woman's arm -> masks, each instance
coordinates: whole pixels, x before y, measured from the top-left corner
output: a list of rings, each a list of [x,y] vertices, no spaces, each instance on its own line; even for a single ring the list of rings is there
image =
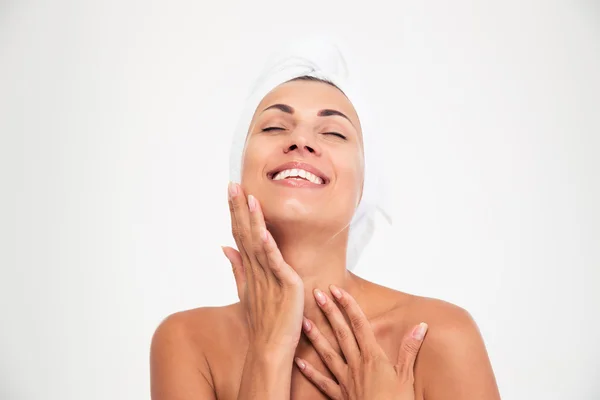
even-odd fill
[[[159,326],[153,335],[150,354],[151,386],[151,400],[189,400],[196,399],[217,400],[207,362],[204,356],[191,339],[188,326],[184,318],[179,314],[173,314],[164,320]]]
[[[461,308],[445,302],[438,302],[435,307],[436,321],[431,323],[427,338],[424,342],[415,366],[416,375],[421,382],[417,384],[425,400],[469,400],[473,399],[488,400],[499,400],[500,396],[490,361],[481,335],[474,321],[468,312]]]
[[[287,355],[270,351],[255,349],[250,349],[247,354],[245,362],[238,396],[238,400],[281,400],[290,398],[291,379],[293,359],[293,354]]]
[[[216,400],[217,397],[211,372],[203,351],[198,344],[201,340],[192,337],[195,325],[212,326],[209,316],[202,316],[203,320],[201,324],[196,321],[192,327],[183,313],[176,313],[165,319],[156,330],[152,339],[150,355],[151,379],[151,400]],[[260,349],[251,347],[246,354],[238,396],[238,400],[276,400],[289,399],[293,359],[293,353],[286,354],[282,351],[272,351],[264,348]]]

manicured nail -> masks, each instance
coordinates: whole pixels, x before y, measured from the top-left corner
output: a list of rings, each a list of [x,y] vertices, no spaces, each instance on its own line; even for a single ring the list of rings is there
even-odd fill
[[[221,248],[223,252],[223,253],[229,261],[229,257],[224,246],[221,246]]]
[[[306,366],[305,364],[300,358],[296,357],[295,360],[296,363],[298,367],[302,370],[304,370]]]
[[[423,339],[428,328],[428,325],[423,322],[419,324],[419,325],[415,327],[412,333],[413,338],[418,339],[416,340],[421,340]]]
[[[256,200],[253,195],[248,195],[248,204],[250,212],[254,212],[256,209]]]
[[[314,295],[318,303],[323,306],[326,302],[326,298],[324,294],[318,289],[315,289],[314,291]]]
[[[235,197],[238,193],[237,185],[233,182],[229,182],[228,190],[229,192],[229,197],[231,198]]]
[[[330,285],[330,290],[336,299],[341,299],[342,295],[341,291],[334,285]]]
[[[303,328],[305,331],[306,332],[310,332],[310,331],[312,327],[310,321],[305,317],[303,317]]]

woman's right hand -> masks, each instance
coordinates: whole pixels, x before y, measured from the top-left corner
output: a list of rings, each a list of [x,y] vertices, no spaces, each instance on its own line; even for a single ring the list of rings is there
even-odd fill
[[[304,293],[303,282],[294,269],[285,262],[273,238],[266,228],[263,214],[259,203],[251,194],[247,199],[240,185],[233,183],[229,183],[229,205],[231,217],[232,233],[239,251],[229,247],[222,247],[225,255],[231,263],[237,287],[238,295],[247,317],[249,334],[249,350],[268,353],[287,354],[292,358],[300,338],[304,306]]]

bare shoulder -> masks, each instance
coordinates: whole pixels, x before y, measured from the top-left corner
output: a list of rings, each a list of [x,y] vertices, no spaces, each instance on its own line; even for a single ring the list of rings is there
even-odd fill
[[[464,308],[443,300],[413,295],[364,281],[360,285],[366,289],[367,297],[372,301],[363,301],[370,306],[371,323],[381,345],[390,349],[390,354],[397,354],[403,337],[420,322],[426,322],[429,328],[417,357],[414,369],[415,377],[416,398],[430,400],[460,400],[473,399],[496,400],[500,398],[492,368],[482,336],[471,314]],[[377,308],[373,308],[372,304],[378,304]]]
[[[415,324],[425,321],[429,326],[427,334],[418,355],[415,370],[416,386],[426,399],[500,399],[499,394],[492,368],[484,342],[478,327],[471,314],[463,308],[451,303],[438,299],[416,296],[412,296],[412,300],[406,310]]]
[[[170,315],[161,322],[154,332],[151,343],[150,356],[152,398],[168,398],[162,396],[166,393],[172,393],[175,389],[208,397],[214,394],[214,381],[207,355],[210,349],[222,343],[227,334],[232,331],[227,328],[235,318],[235,304],[222,307],[204,307],[178,312]]]
[[[474,335],[480,335],[474,320],[468,311],[454,304],[438,299],[418,296],[392,289],[384,286],[372,284],[368,296],[377,300],[372,302],[378,304],[377,308],[370,313],[373,317],[374,322],[393,328],[396,333],[402,333],[422,322],[426,322],[429,327],[428,336],[430,344],[436,344],[446,345],[450,341],[456,341],[467,340]]]
[[[442,340],[444,342],[448,340],[462,340],[471,335],[480,335],[477,326],[471,314],[465,309],[449,302],[438,299],[411,295],[411,301],[407,311],[415,318],[421,320],[417,322],[426,322],[430,327],[428,335],[432,341]]]
[[[365,314],[369,316],[377,323],[399,327],[403,330],[408,329],[421,322],[425,322],[430,326],[428,336],[433,343],[441,340],[443,344],[448,340],[459,340],[468,339],[469,335],[479,335],[479,331],[472,317],[468,311],[454,304],[438,299],[413,295],[358,278],[361,287],[368,301],[363,301]]]
[[[171,341],[173,339],[201,349],[212,342],[218,334],[229,331],[228,326],[236,320],[238,303],[230,305],[217,307],[203,307],[177,312],[168,316],[160,323],[155,332],[153,338],[153,342]]]

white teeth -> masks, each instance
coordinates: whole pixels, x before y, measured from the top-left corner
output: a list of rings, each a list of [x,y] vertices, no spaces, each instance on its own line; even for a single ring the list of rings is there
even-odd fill
[[[302,178],[316,184],[322,184],[325,182],[321,178],[305,170],[301,169],[289,169],[281,171],[275,175],[272,179],[275,180],[280,180],[285,179],[289,177],[294,178]]]

